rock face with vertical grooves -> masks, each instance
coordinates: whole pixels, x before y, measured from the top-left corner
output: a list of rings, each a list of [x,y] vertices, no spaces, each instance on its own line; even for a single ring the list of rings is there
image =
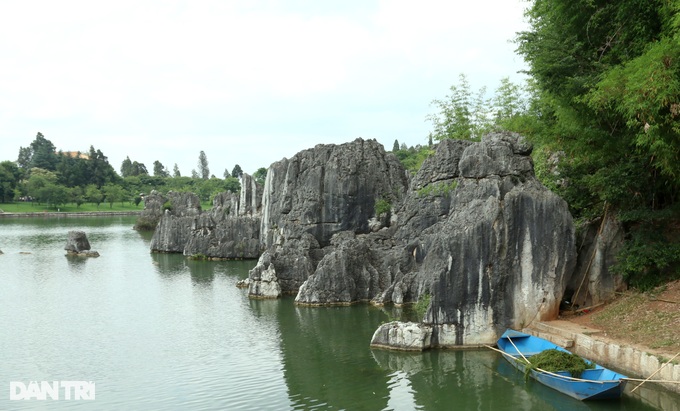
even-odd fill
[[[270,165],[260,205],[257,186],[244,179],[241,194],[218,196],[211,212],[175,211],[164,213],[151,245],[161,244],[161,249],[221,258],[261,256],[245,284],[252,298],[276,298],[284,294],[296,294],[296,303],[308,305],[350,304],[359,301],[402,304],[429,300],[420,326],[392,324],[376,331],[372,345],[408,349],[493,343],[505,328],[522,328],[533,321],[554,318],[576,260],[573,222],[565,202],[540,184],[534,176],[530,147],[521,136],[511,133],[490,133],[477,142],[447,140],[439,143],[435,152],[410,180],[398,160],[375,141],[359,139],[342,145],[320,145]]]
[[[506,327],[520,328],[535,320],[555,318],[566,283],[573,270],[576,259],[573,222],[565,202],[541,185],[534,176],[530,155],[531,149],[518,134],[494,133],[484,136],[481,142],[442,141],[434,157],[428,159],[412,182],[409,193],[399,213],[400,225],[395,234],[396,238],[406,244],[413,264],[411,270],[390,289],[375,298],[376,302],[405,302],[426,294],[430,295],[431,303],[423,319],[424,323],[432,326],[431,346],[450,346],[486,344],[494,341]],[[385,333],[378,330],[374,336],[376,345],[385,345],[378,339]]]
[[[155,215],[154,209],[169,202],[171,207],[166,210],[159,221],[151,241],[151,250],[157,252],[182,253],[188,256],[199,255],[215,259],[256,259],[261,255],[260,226],[261,188],[250,175],[244,174],[241,181],[241,190],[239,194],[224,192],[215,196],[212,209],[208,211],[201,211],[199,198],[194,193],[168,193],[166,202],[164,197],[156,194],[145,203],[145,211],[150,208],[149,215]]]
[[[361,140],[338,146],[318,146],[272,165],[269,169],[264,191],[261,235],[266,251],[250,275],[250,295],[256,297],[278,297],[279,290],[271,285],[278,281],[281,293],[297,293],[296,303],[310,305],[343,304],[369,300],[377,304],[414,302],[429,294],[430,305],[423,319],[428,329],[422,340],[430,346],[450,346],[492,343],[506,327],[520,328],[534,320],[555,317],[568,278],[575,264],[574,226],[565,202],[541,185],[534,177],[529,145],[518,135],[509,133],[492,133],[477,142],[447,140],[440,143],[434,156],[430,157],[409,183],[400,164],[374,142]],[[375,337],[389,336],[390,341],[374,341],[375,346],[389,346],[404,349],[413,343],[395,341],[402,333],[379,329]],[[392,204],[389,218],[375,215],[375,204],[382,197]],[[376,220],[385,222],[375,227]]]
[[[160,219],[152,237],[150,245],[151,251],[157,252],[178,253],[183,252],[184,248],[190,237],[192,224],[195,218],[199,216],[201,212],[201,208],[200,201],[197,195],[185,192],[179,193],[171,191],[167,193],[167,200],[170,204],[170,208],[165,209],[164,213]]]
[[[249,183],[254,181],[248,175],[243,181],[240,196],[226,191],[216,196],[213,201],[213,207],[210,211],[204,212],[193,219],[189,239],[184,248],[183,253],[188,256],[201,255],[215,259],[223,258],[238,259],[257,259],[261,254],[259,234],[260,230],[260,219],[257,215],[260,202],[250,202],[242,203],[245,191],[250,192],[249,197],[256,199],[255,194],[251,191],[253,187]]]
[[[398,203],[406,191],[408,180],[404,169],[394,156],[385,152],[381,144],[374,140],[357,139],[352,142],[339,145],[322,145],[300,152],[290,159],[284,159],[271,165],[268,169],[262,203],[263,210],[261,230],[262,240],[267,251],[267,263],[262,258],[250,276],[250,295],[260,297],[259,274],[266,269],[273,270],[282,293],[297,293],[302,285],[320,267],[331,267],[335,264],[344,264],[354,251],[358,251],[362,247],[347,249],[344,257],[327,257],[332,251],[340,252],[332,241],[333,235],[348,232],[348,238],[355,234],[364,234],[381,228],[370,222],[375,218],[376,202],[381,200],[393,204]],[[363,275],[354,271],[361,262],[355,259],[344,270],[334,277],[332,288],[318,287],[314,293],[322,293],[326,298],[309,303],[347,303],[360,299],[370,299],[380,288],[365,290],[363,283],[354,289],[338,290],[355,280],[363,282]],[[366,267],[368,275],[378,276],[375,269]],[[327,258],[335,258],[334,262],[329,261],[321,262]],[[369,283],[375,283],[376,279],[370,279]]]
[[[624,243],[624,230],[622,225],[613,214],[609,213],[602,218],[583,225],[579,231],[580,235],[577,241],[580,250],[576,267],[573,275],[567,286],[565,297],[573,309],[592,306],[613,299],[616,292],[625,291],[626,285],[622,276],[612,272],[608,269],[615,263],[617,255]]]
[[[149,194],[143,197],[144,203],[144,208],[137,220],[133,228],[142,231],[154,231],[164,213],[164,206],[168,199],[153,189]]]

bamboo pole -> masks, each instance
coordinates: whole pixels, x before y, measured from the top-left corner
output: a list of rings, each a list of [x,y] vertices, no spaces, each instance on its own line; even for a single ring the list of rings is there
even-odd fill
[[[647,382],[663,368],[677,357],[680,356],[680,352],[678,352],[675,356],[663,364],[652,374],[646,379],[634,388],[631,391],[632,394],[635,391],[646,382]]]
[[[510,337],[508,337],[510,336],[506,337],[510,342],[513,346],[519,355],[521,355],[524,360],[529,364],[531,364],[531,363],[523,354],[514,343]]]
[[[625,377],[627,378],[622,378],[622,380],[633,381],[639,381],[657,383],[680,384],[680,381],[670,380],[655,380],[643,379],[631,378]]]

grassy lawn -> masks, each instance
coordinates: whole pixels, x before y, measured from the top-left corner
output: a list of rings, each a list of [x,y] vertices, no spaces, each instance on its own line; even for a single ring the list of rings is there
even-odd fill
[[[113,212],[136,211],[142,211],[144,207],[143,203],[140,203],[139,206],[135,206],[134,203],[114,203],[111,205],[108,203],[103,203],[98,206],[93,203],[86,203],[82,204],[78,207],[74,204],[61,205],[57,207],[48,206],[44,204],[33,203],[29,202],[15,202],[13,203],[0,203],[0,208],[3,212],[12,213],[48,212]]]
[[[0,212],[13,213],[58,212],[118,212],[141,211],[145,208],[143,202],[136,206],[132,203],[128,202],[123,203],[117,202],[111,205],[108,203],[101,203],[98,208],[95,203],[86,203],[82,204],[78,207],[74,204],[68,204],[55,207],[49,206],[42,204],[27,202],[16,202],[12,203],[0,203]],[[202,210],[209,210],[213,207],[211,202],[202,202],[201,205]]]

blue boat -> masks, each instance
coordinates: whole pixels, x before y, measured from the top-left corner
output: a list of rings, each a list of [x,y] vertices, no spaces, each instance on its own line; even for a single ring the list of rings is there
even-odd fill
[[[560,392],[579,400],[593,400],[616,399],[620,398],[622,394],[628,377],[595,364],[595,368],[585,370],[579,378],[574,378],[568,371],[551,372],[539,369],[530,371],[530,376],[541,383]],[[508,329],[500,338],[497,343],[499,349],[508,362],[521,371],[525,371],[525,359],[531,363],[531,356],[550,349],[569,352],[563,348],[549,341],[531,335]]]

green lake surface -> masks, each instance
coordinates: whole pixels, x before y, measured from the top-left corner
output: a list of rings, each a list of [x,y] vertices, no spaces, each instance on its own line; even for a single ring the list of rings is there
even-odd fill
[[[396,309],[359,305],[348,307],[297,307],[291,297],[275,300],[252,300],[234,284],[245,277],[256,261],[191,261],[181,255],[149,253],[150,234],[133,231],[134,216],[65,218],[0,218],[0,347],[0,410],[11,410],[391,410],[657,410],[680,398],[652,388],[640,389],[655,405],[630,394],[615,402],[581,403],[522,377],[493,350],[406,352],[371,350],[369,343],[375,328],[399,314]],[[91,381],[96,384],[95,400],[10,400],[10,382]],[[100,258],[67,257],[64,248],[69,230],[83,230]]]

